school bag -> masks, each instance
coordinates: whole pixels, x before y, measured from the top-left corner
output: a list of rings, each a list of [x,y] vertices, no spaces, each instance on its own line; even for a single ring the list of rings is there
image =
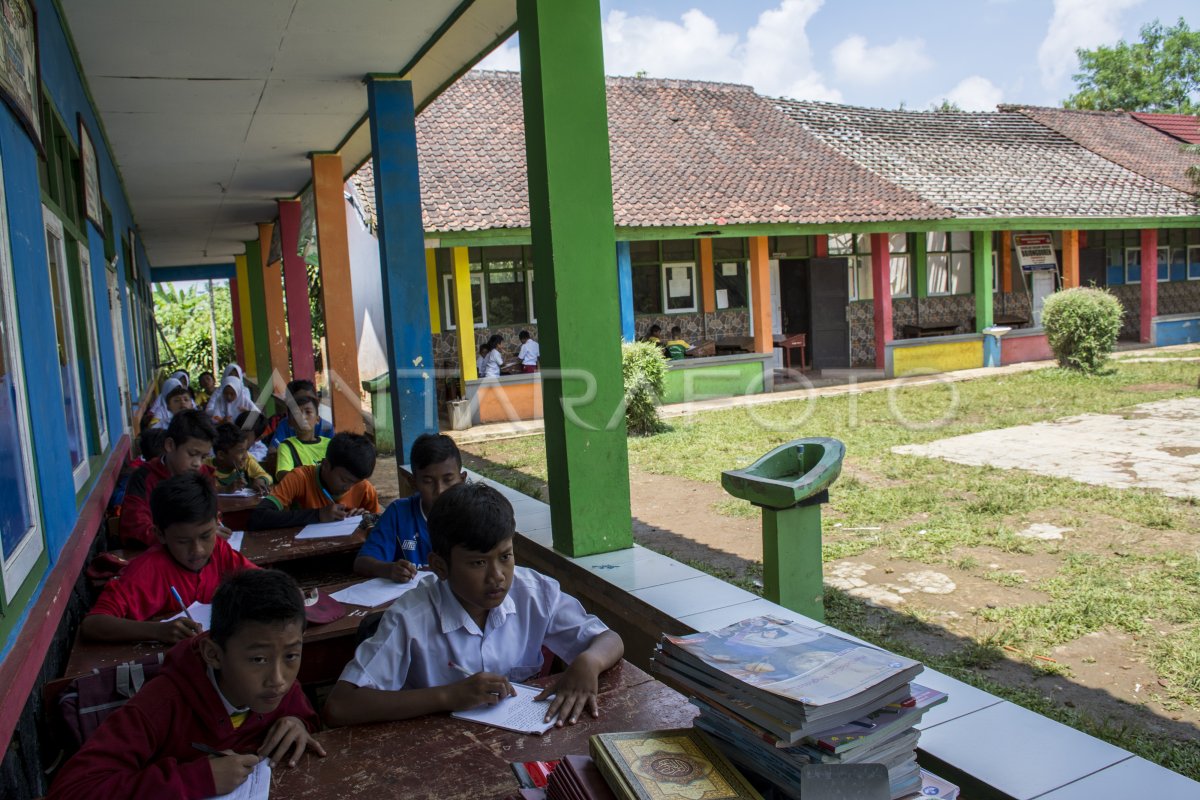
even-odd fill
[[[72,681],[59,698],[60,714],[68,736],[77,749],[95,732],[106,717],[127,702],[144,686],[145,682],[156,676],[162,669],[165,651],[135,660],[97,669]]]

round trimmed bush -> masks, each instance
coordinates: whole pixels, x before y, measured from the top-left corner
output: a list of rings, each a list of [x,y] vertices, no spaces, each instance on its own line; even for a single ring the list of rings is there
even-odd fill
[[[1094,288],[1073,288],[1050,295],[1043,306],[1042,321],[1051,348],[1061,366],[1089,373],[1099,372],[1114,349],[1124,311],[1118,299],[1106,290]]]
[[[625,411],[628,433],[632,435],[650,435],[661,431],[665,428],[658,415],[658,406],[663,395],[667,364],[661,349],[656,344],[645,342],[624,342],[622,346],[622,365],[625,399]]]

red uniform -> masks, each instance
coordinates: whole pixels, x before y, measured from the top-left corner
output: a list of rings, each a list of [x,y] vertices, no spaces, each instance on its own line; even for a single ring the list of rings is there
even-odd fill
[[[129,479],[122,505],[119,526],[120,537],[123,544],[144,547],[150,547],[157,544],[157,538],[152,529],[153,522],[149,502],[151,494],[157,483],[172,476],[170,469],[161,457],[145,463],[135,471]],[[215,480],[212,466],[205,465],[200,468],[200,474],[205,475],[211,481]]]
[[[197,573],[180,565],[163,545],[159,544],[137,557],[106,585],[90,614],[102,614],[141,621],[178,614],[182,609],[169,590],[173,586],[177,589],[185,605],[195,602],[210,603],[224,575],[237,570],[257,567],[236,551],[222,538],[218,537],[208,563]]]
[[[216,792],[208,757],[191,746],[193,742],[239,753],[255,753],[274,721],[291,715],[300,719],[311,733],[317,729],[317,717],[297,681],[291,687],[274,712],[266,715],[253,713],[235,730],[199,652],[199,636],[176,644],[166,656],[164,669],[124,706],[111,714],[79,752],[66,763],[51,786],[49,798],[100,800],[126,800],[133,797],[166,800],[174,798],[211,798]]]

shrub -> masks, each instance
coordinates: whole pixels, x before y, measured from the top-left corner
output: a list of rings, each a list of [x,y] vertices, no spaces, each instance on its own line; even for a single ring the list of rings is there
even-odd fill
[[[1113,350],[1121,325],[1123,310],[1117,298],[1105,290],[1093,288],[1075,288],[1053,294],[1046,299],[1041,320],[1047,334],[1048,342],[1060,365],[1087,373],[1094,373],[1100,370]]]
[[[625,412],[628,432],[633,435],[649,435],[662,431],[665,427],[659,418],[657,406],[661,401],[667,369],[667,363],[660,348],[655,344],[646,342],[622,343],[622,367],[626,408]]]

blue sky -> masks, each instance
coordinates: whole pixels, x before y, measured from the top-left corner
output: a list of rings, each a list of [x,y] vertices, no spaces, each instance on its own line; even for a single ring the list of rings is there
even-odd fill
[[[846,0],[601,0],[607,73],[628,75],[643,69],[649,76],[749,83],[763,94],[843,102],[856,105],[922,109],[947,97],[968,110],[992,109],[997,102],[1057,105],[1074,90],[1071,76],[1078,68],[1074,49],[1137,39],[1140,27],[1156,18],[1169,25],[1182,16],[1193,29],[1200,28],[1200,3],[1193,0],[936,0],[932,2]],[[511,70],[518,67],[515,39],[490,56],[481,66]]]

